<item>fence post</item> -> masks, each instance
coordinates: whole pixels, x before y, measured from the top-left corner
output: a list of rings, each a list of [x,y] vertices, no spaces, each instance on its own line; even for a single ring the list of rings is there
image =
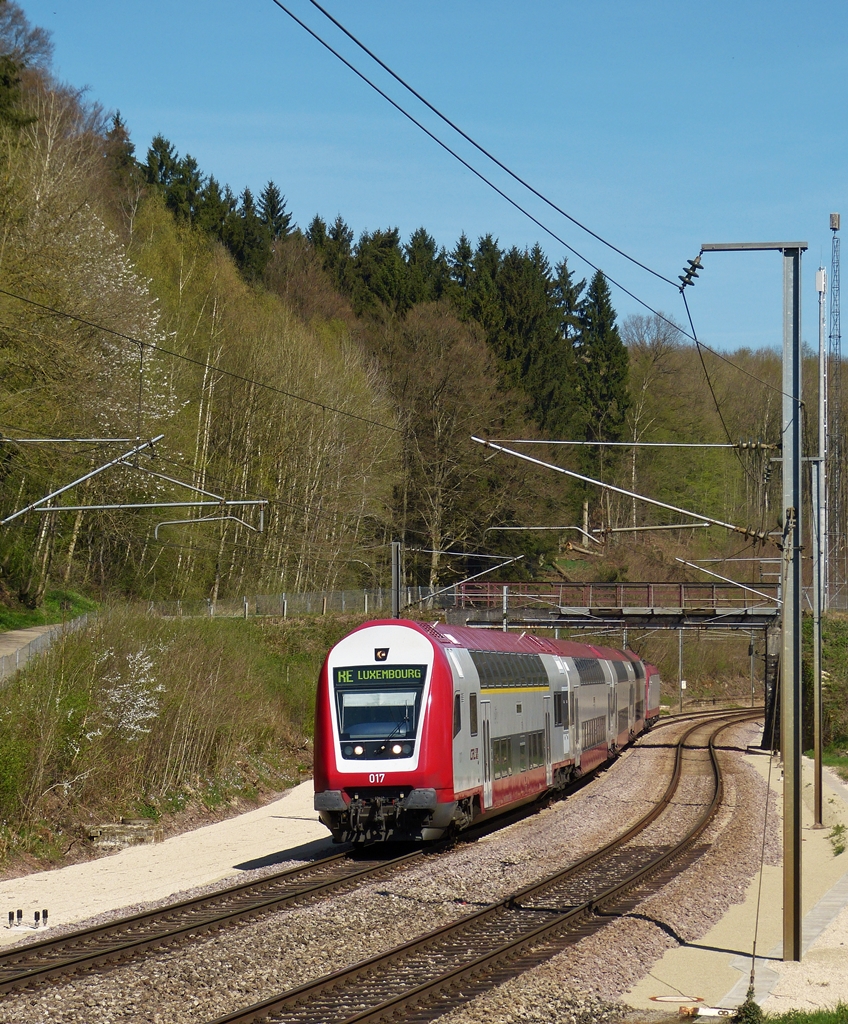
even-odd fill
[[[244,619],[248,619],[248,600],[246,596],[243,596],[243,615]]]
[[[322,615],[326,615],[327,603],[327,598],[325,593],[322,597]]]
[[[367,590],[364,590],[364,613],[367,617],[368,613],[368,594]]]

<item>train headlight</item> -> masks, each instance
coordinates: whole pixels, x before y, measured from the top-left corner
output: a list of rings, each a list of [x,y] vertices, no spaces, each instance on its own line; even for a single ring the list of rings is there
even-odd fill
[[[353,755],[353,747],[348,745],[343,748],[343,752],[344,756],[349,757]]]
[[[356,756],[360,756],[364,754],[364,747],[361,745],[357,745],[353,748],[353,752]]]
[[[396,743],[392,746],[391,750],[394,755],[399,755],[403,752],[403,748],[401,744]]]
[[[409,756],[412,752],[412,745],[408,743],[404,743],[402,747],[402,753]]]

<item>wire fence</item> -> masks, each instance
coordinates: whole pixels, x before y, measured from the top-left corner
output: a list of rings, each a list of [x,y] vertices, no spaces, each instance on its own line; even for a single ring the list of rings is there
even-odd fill
[[[66,633],[76,631],[85,627],[95,618],[95,613],[88,613],[53,627],[10,654],[0,656],[0,680],[5,680],[25,665],[30,659],[46,650],[53,642],[58,637]]]
[[[359,614],[376,617],[388,617],[392,610],[391,590],[387,588],[368,589],[244,596],[217,600],[204,599],[148,602],[147,609],[149,614],[169,618],[192,617],[279,617],[284,618],[328,614]],[[413,614],[419,609],[436,608],[441,609],[455,607],[459,599],[454,587],[450,592],[438,593],[427,587],[406,587],[401,596],[401,604],[406,613]]]

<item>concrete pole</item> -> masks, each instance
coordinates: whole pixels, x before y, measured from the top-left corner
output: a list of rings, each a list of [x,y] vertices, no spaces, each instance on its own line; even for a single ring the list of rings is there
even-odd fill
[[[829,577],[829,563],[828,538],[829,533],[828,510],[828,481],[827,477],[828,451],[828,401],[829,397],[828,372],[828,357],[826,333],[826,309],[827,273],[824,268],[820,268],[816,276],[816,284],[819,297],[819,368],[818,411],[818,455],[821,460],[819,483],[819,511],[818,516],[821,556],[820,576],[821,600],[821,613],[826,613],[828,609]]]
[[[813,630],[814,762],[814,828],[822,828],[822,759],[821,666],[822,642],[821,620],[823,585],[823,569],[821,521],[817,514],[820,509],[822,489],[823,460],[811,462],[812,475],[813,563],[813,590],[812,594]]]
[[[801,709],[802,654],[802,573],[801,550],[803,542],[801,489],[802,479],[801,335],[801,247],[787,246],[782,249],[784,273],[784,310],[782,398],[783,426],[783,554],[784,576],[783,599],[783,639],[781,663],[781,737],[784,766],[783,909],[783,960],[798,962],[801,958]]]

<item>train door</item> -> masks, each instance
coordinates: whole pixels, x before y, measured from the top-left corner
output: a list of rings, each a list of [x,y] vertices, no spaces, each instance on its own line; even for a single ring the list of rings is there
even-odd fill
[[[572,686],[569,692],[570,751],[576,765],[580,765],[581,743],[581,733],[580,724],[581,712],[580,689],[572,684]]]
[[[482,753],[483,810],[489,809],[493,804],[492,781],[492,756],[490,700],[481,699],[480,708]]]
[[[546,773],[546,784],[549,788],[553,782],[552,759],[551,722],[551,697],[548,695],[543,698],[544,716],[544,731],[543,735],[545,767]]]

